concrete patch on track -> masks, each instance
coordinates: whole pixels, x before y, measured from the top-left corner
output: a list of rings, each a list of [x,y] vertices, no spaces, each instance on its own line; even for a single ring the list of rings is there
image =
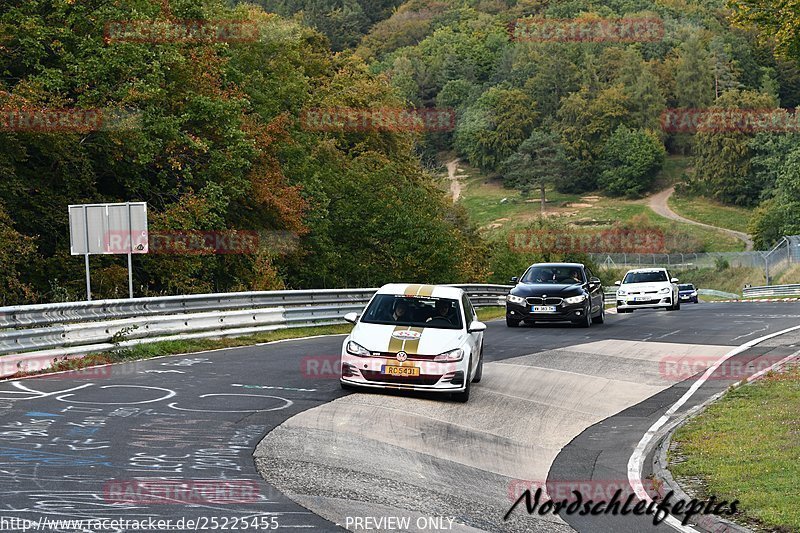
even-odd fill
[[[585,429],[676,384],[660,374],[659,363],[666,357],[675,359],[725,354],[731,347],[614,340],[603,340],[485,364],[483,382],[473,388],[471,401],[465,405],[434,398],[407,395],[353,394],[296,415],[267,435],[255,453],[260,474],[289,497],[314,512],[353,531],[365,531],[352,525],[354,517],[410,517],[413,523],[419,516],[452,518],[466,531],[572,531],[558,516],[530,516],[518,509],[507,523],[501,519],[512,503],[511,493],[521,480],[543,483],[558,452]]]

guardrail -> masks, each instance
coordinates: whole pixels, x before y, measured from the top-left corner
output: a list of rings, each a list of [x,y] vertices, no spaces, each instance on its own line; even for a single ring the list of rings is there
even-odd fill
[[[116,348],[166,340],[180,340],[210,337],[238,336],[295,327],[341,324],[345,314],[362,310],[377,289],[342,289],[332,290],[279,291],[197,295],[49,304],[0,308],[0,333],[0,377],[47,368],[56,362]],[[454,285],[464,289],[475,307],[503,305],[511,285]]]
[[[800,296],[800,285],[796,284],[792,285],[788,285],[766,286],[746,288],[743,291],[743,298],[750,298],[783,297]]]

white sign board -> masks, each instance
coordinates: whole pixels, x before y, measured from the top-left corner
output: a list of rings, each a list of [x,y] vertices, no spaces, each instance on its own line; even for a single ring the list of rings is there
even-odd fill
[[[148,254],[148,239],[147,206],[145,202],[130,203],[70,205],[69,212],[71,255],[108,254]]]

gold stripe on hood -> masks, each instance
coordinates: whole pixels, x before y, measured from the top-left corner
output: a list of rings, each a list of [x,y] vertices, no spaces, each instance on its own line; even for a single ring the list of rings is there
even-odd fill
[[[420,327],[396,326],[390,339],[388,350],[391,353],[396,353],[400,351],[404,351],[412,355],[418,354],[419,345],[424,328]],[[393,333],[411,331],[421,334],[415,339],[400,339],[395,337]]]

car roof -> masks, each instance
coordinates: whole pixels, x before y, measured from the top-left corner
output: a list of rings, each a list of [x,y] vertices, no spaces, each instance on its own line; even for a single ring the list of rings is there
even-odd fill
[[[580,263],[536,263],[530,266],[559,267],[578,268],[584,268],[584,264]]]
[[[657,272],[662,272],[667,270],[666,268],[660,267],[653,267],[655,268],[633,269],[628,271],[628,273],[636,273]]]
[[[412,284],[406,283],[396,283],[382,286],[377,292],[377,294],[416,296],[455,299],[460,299],[464,293],[463,289],[456,287],[444,285]]]

